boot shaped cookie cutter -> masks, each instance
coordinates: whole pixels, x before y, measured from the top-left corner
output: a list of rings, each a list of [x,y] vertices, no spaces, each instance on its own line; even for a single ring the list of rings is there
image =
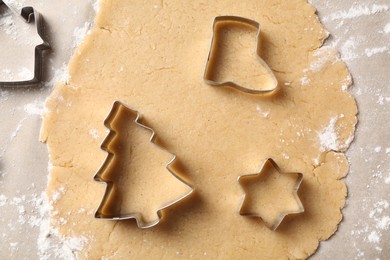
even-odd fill
[[[278,82],[274,74],[270,68],[266,63],[261,57],[261,38],[260,40],[261,32],[260,25],[257,21],[249,19],[243,17],[233,16],[219,16],[214,19],[213,26],[212,40],[207,60],[205,67],[203,78],[206,83],[212,86],[219,87],[225,86],[234,88],[241,91],[251,94],[268,94],[278,89]],[[212,69],[215,65],[213,63],[216,47],[216,35],[217,27],[218,23],[232,23],[245,24],[253,27],[257,29],[256,44],[256,55],[259,61],[263,67],[267,70],[267,74],[272,77],[272,88],[264,90],[258,90],[244,87],[234,82],[230,81],[216,81],[213,77]]]
[[[183,200],[193,193],[194,187],[178,176],[171,167],[177,156],[155,143],[156,135],[153,129],[141,123],[142,119],[141,114],[137,111],[131,109],[119,101],[115,101],[109,114],[105,119],[104,124],[110,131],[106,138],[101,145],[101,149],[107,152],[108,156],[94,177],[94,180],[100,183],[106,184],[106,191],[100,205],[95,214],[95,219],[114,220],[120,220],[135,219],[138,227],[141,228],[149,228],[158,224],[162,218],[162,211],[167,208]],[[166,169],[178,180],[190,188],[189,192],[183,196],[162,206],[157,210],[158,220],[148,223],[143,221],[142,213],[138,212],[128,213],[120,213],[120,214],[109,212],[104,212],[104,205],[116,202],[110,201],[110,197],[112,194],[114,184],[112,181],[108,180],[103,177],[104,172],[110,171],[109,167],[110,163],[118,154],[114,154],[108,147],[117,134],[112,127],[112,123],[116,118],[121,107],[126,109],[135,115],[134,123],[138,126],[148,130],[151,134],[149,141],[160,149],[172,155],[172,159],[166,164]]]
[[[29,87],[34,86],[40,83],[42,78],[43,70],[43,52],[48,49],[50,49],[50,46],[44,37],[44,23],[43,18],[39,12],[35,11],[33,7],[22,7],[20,14],[11,7],[4,2],[0,0],[0,5],[5,5],[19,17],[19,16],[27,23],[31,23],[35,22],[35,26],[38,34],[41,39],[42,39],[43,43],[35,47],[34,64],[34,74],[33,78],[29,80],[19,81],[0,81],[0,87]]]
[[[244,188],[242,181],[243,179],[248,178],[258,177],[264,174],[264,169],[268,163],[280,174],[292,174],[297,176],[297,180],[292,190],[292,194],[294,197],[298,205],[298,210],[280,212],[280,213],[273,223],[269,226],[265,221],[264,223],[268,228],[274,231],[279,227],[285,217],[288,215],[303,213],[304,211],[304,207],[301,202],[297,193],[301,184],[303,180],[303,174],[298,172],[282,172],[274,160],[268,157],[264,162],[257,173],[253,174],[238,176],[238,182],[241,188],[244,193],[242,201],[240,206],[239,213],[240,215],[245,216],[251,217],[262,218],[258,213],[252,212],[247,212],[243,210],[245,204],[245,200],[248,192]]]

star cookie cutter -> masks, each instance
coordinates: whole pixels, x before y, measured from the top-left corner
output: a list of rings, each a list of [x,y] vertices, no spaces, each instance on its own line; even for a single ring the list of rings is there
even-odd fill
[[[282,172],[274,160],[268,157],[263,163],[258,172],[254,174],[244,175],[238,177],[238,182],[241,188],[244,193],[240,206],[239,210],[239,214],[243,216],[254,217],[262,219],[259,213],[251,212],[247,212],[243,211],[244,206],[247,193],[242,183],[242,179],[249,178],[258,177],[264,174],[264,169],[268,163],[269,164],[276,169],[279,174],[292,174],[297,175],[297,180],[293,188],[292,193],[298,205],[298,209],[293,211],[287,211],[281,212],[272,224],[273,225],[269,225],[264,221],[264,223],[270,230],[275,231],[280,225],[285,217],[288,215],[303,213],[304,211],[304,207],[297,193],[301,184],[303,180],[303,174],[298,172]]]
[[[10,10],[27,23],[31,23],[35,22],[35,25],[37,32],[43,43],[38,45],[35,47],[34,62],[34,74],[33,78],[29,80],[17,81],[0,81],[0,87],[29,87],[34,86],[40,83],[42,79],[43,69],[43,51],[50,49],[49,43],[45,40],[44,33],[44,23],[43,16],[32,7],[31,6],[23,7],[19,13],[7,4],[0,0],[0,6],[3,5],[7,6]]]
[[[225,86],[234,88],[243,92],[251,94],[270,94],[278,89],[278,81],[275,76],[273,72],[263,59],[261,57],[261,38],[260,40],[261,32],[260,25],[257,21],[242,17],[236,16],[217,16],[214,20],[213,24],[213,28],[212,39],[207,60],[205,67],[203,78],[206,83],[212,86],[219,87]],[[232,81],[222,81],[222,82],[214,80],[212,76],[212,71],[214,56],[214,52],[216,48],[215,44],[216,32],[218,23],[223,23],[226,22],[231,22],[240,24],[244,24],[248,25],[257,29],[256,44],[256,55],[258,58],[258,60],[261,64],[266,70],[268,75],[270,75],[272,79],[272,87],[269,89],[258,89],[247,88],[236,83]]]
[[[138,227],[141,228],[149,228],[157,225],[162,220],[162,211],[190,196],[194,191],[194,187],[178,176],[174,170],[170,167],[176,159],[176,155],[167,150],[155,143],[156,135],[153,129],[141,123],[142,117],[139,112],[128,107],[119,101],[115,101],[110,112],[104,121],[104,124],[110,131],[106,138],[101,145],[102,150],[108,153],[108,155],[106,159],[95,175],[94,180],[100,183],[106,184],[106,191],[100,205],[95,214],[95,219],[114,220],[120,220],[135,219]],[[135,115],[134,123],[138,126],[148,130],[151,134],[149,141],[163,151],[172,155],[172,159],[166,164],[165,168],[178,180],[190,188],[189,192],[183,196],[167,204],[162,206],[156,211],[158,218],[156,221],[147,223],[142,220],[142,213],[138,212],[114,214],[112,213],[105,213],[103,209],[105,205],[111,204],[110,201],[110,197],[112,194],[114,184],[113,181],[107,180],[102,175],[109,167],[110,163],[114,158],[115,154],[111,152],[108,146],[118,133],[112,129],[112,123],[117,116],[121,106]]]

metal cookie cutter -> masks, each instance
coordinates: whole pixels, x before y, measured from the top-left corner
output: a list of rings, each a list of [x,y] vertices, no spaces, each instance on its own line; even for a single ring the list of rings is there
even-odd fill
[[[29,7],[23,7],[20,14],[4,2],[0,0],[0,5],[5,5],[18,16],[20,15],[23,20],[27,23],[31,23],[35,22],[36,29],[38,34],[42,40],[43,43],[35,47],[34,75],[32,79],[23,81],[6,81],[4,82],[0,81],[0,87],[27,87],[31,86],[36,85],[40,82],[42,78],[43,66],[43,52],[48,49],[50,49],[50,46],[44,37],[44,22],[42,17],[39,12],[35,11],[33,7],[27,6]]]
[[[278,82],[273,72],[266,63],[261,57],[261,45],[260,34],[261,32],[260,25],[257,21],[249,19],[243,17],[233,16],[219,16],[214,19],[213,26],[213,31],[211,44],[206,64],[204,73],[203,78],[207,84],[218,87],[225,86],[232,87],[241,91],[252,94],[267,94],[272,92],[278,89]],[[256,51],[256,55],[258,59],[262,66],[266,69],[268,74],[272,77],[272,88],[264,90],[258,90],[244,87],[232,81],[220,82],[213,79],[212,74],[213,60],[215,55],[216,43],[216,37],[217,23],[232,22],[237,23],[246,24],[253,27],[257,29],[256,44],[257,46]]]
[[[158,224],[162,218],[162,211],[167,208],[181,201],[193,193],[194,187],[181,178],[171,169],[171,164],[176,160],[176,155],[163,148],[155,143],[156,135],[153,129],[141,123],[141,114],[137,111],[131,109],[119,101],[115,101],[109,114],[106,118],[104,124],[110,131],[108,135],[101,145],[101,149],[107,152],[108,154],[107,158],[94,177],[94,180],[100,183],[105,183],[107,186],[104,196],[100,205],[95,214],[95,219],[117,220],[135,219],[138,227],[141,228],[149,228]],[[106,179],[102,176],[104,172],[108,170],[110,163],[114,158],[116,156],[108,147],[117,134],[112,127],[112,123],[117,116],[121,107],[129,111],[135,115],[134,123],[139,126],[151,132],[150,142],[160,149],[172,155],[172,159],[166,164],[166,169],[178,180],[190,188],[190,192],[183,196],[161,207],[157,210],[158,220],[150,223],[145,223],[142,218],[142,213],[138,212],[115,214],[104,212],[104,205],[108,205],[112,194],[114,182]]]
[[[304,208],[298,196],[297,192],[303,180],[303,174],[298,172],[282,172],[274,160],[268,157],[264,162],[257,173],[253,174],[239,176],[238,179],[240,186],[244,193],[242,201],[239,210],[239,214],[243,216],[256,217],[261,219],[262,218],[258,213],[254,212],[244,212],[243,208],[245,204],[247,193],[243,186],[242,182],[245,178],[249,178],[258,177],[264,174],[264,170],[268,164],[276,170],[280,174],[293,174],[297,176],[297,179],[292,191],[292,195],[293,195],[298,205],[298,209],[293,211],[285,211],[280,213],[279,215],[271,225],[269,225],[265,222],[264,222],[267,227],[273,231],[275,231],[280,225],[283,220],[287,215],[303,213],[304,212]]]

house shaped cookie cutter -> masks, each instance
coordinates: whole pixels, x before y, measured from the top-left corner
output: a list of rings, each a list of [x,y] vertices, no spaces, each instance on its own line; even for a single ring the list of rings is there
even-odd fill
[[[139,112],[128,107],[119,101],[115,101],[110,112],[103,123],[110,132],[100,146],[102,150],[108,153],[108,155],[106,159],[95,175],[94,180],[100,183],[106,184],[106,190],[102,200],[95,214],[95,219],[112,220],[120,220],[135,219],[138,227],[141,228],[149,228],[157,225],[163,217],[163,210],[181,201],[191,195],[194,191],[194,187],[181,178],[171,167],[176,159],[176,155],[155,143],[156,135],[154,130],[141,122],[142,118]],[[114,185],[113,181],[104,178],[104,173],[110,170],[110,164],[114,159],[115,156],[121,156],[114,153],[109,149],[109,145],[114,139],[117,134],[117,132],[112,129],[112,124],[118,114],[121,107],[129,111],[136,116],[133,121],[136,125],[149,131],[151,134],[149,141],[158,148],[168,153],[172,156],[170,161],[165,166],[169,173],[173,175],[178,180],[185,185],[190,188],[190,191],[186,194],[175,200],[161,206],[156,212],[158,216],[157,220],[153,222],[144,222],[142,218],[142,213],[138,212],[126,213],[119,213],[105,212],[104,207],[106,205],[111,205],[116,202],[110,200]]]
[[[40,83],[42,79],[43,69],[43,51],[50,49],[50,45],[48,43],[45,39],[44,34],[44,21],[42,15],[38,12],[31,6],[23,7],[19,13],[7,4],[0,0],[0,5],[5,5],[19,17],[19,16],[27,23],[34,23],[38,34],[41,39],[42,39],[43,43],[38,45],[35,47],[34,62],[34,73],[33,78],[29,80],[19,81],[0,81],[0,87],[29,87],[34,86]]]

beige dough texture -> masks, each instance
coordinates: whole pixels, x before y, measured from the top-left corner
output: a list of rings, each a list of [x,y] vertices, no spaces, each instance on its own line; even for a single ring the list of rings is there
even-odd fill
[[[316,9],[304,0],[269,1],[265,0],[184,1],[180,0],[150,1],[102,0],[95,26],[76,51],[69,65],[70,80],[56,87],[47,102],[41,137],[48,145],[52,164],[47,192],[52,204],[52,225],[57,228],[65,239],[78,238],[80,245],[74,250],[79,258],[102,259],[146,259],[202,258],[215,259],[304,259],[313,254],[321,241],[329,238],[337,229],[348,190],[343,180],[348,171],[348,163],[344,153],[354,136],[357,111],[355,100],[348,91],[351,80],[347,67],[330,47],[321,47],[327,35],[316,14]],[[94,214],[104,194],[105,186],[93,181],[94,175],[107,156],[99,147],[108,132],[102,123],[116,99],[141,112],[147,124],[155,130],[164,147],[178,156],[182,177],[195,186],[195,192],[188,198],[165,212],[163,220],[158,226],[148,229],[139,229],[133,220],[119,221],[95,220]],[[267,96],[246,94],[229,88],[213,87],[206,84],[202,78],[212,36],[212,24],[215,17],[222,15],[235,15],[257,20],[262,26],[262,57],[275,74],[281,87],[277,94]],[[302,172],[305,177],[298,193],[306,211],[298,215],[286,217],[277,231],[270,231],[261,220],[240,216],[238,212],[243,193],[238,184],[237,176],[255,173],[264,160],[273,157],[283,172]],[[256,50],[251,32],[231,29],[225,37],[233,47],[227,49],[226,59],[230,64],[219,63],[224,77],[252,82],[258,81],[255,70],[246,66],[257,66],[243,50]],[[242,75],[249,72],[252,81]],[[233,65],[235,58],[241,66]]]

